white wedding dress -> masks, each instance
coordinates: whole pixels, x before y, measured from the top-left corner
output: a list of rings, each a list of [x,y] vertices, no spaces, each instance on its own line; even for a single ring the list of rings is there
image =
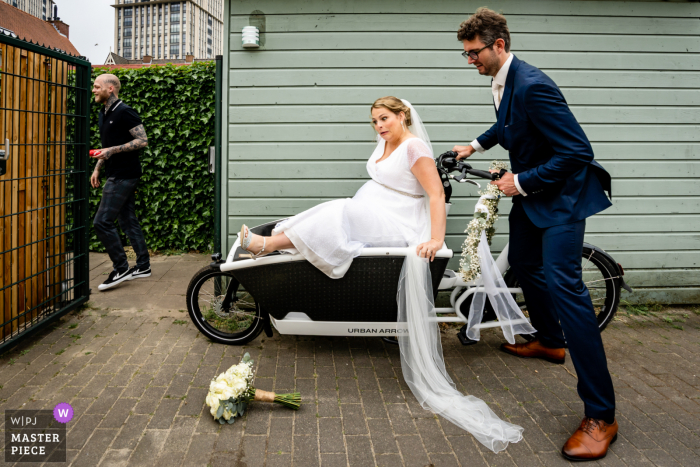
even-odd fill
[[[360,188],[353,198],[335,200],[321,204],[277,224],[271,235],[284,232],[299,252],[308,260],[331,278],[342,278],[363,247],[405,247],[421,243],[430,233],[430,220],[428,203],[423,188],[410,170],[421,157],[433,159],[432,152],[424,141],[418,138],[410,138],[403,142],[384,160],[377,162],[384,154],[385,140],[380,141],[366,165],[371,179]]]
[[[474,435],[477,440],[496,453],[522,438],[522,428],[501,420],[483,401],[473,396],[464,396],[456,387],[446,370],[434,304],[430,271],[428,261],[416,255],[416,246],[430,239],[431,229],[430,206],[427,194],[410,169],[422,157],[433,157],[430,141],[417,113],[410,103],[403,101],[410,108],[413,125],[408,128],[415,137],[402,142],[384,161],[376,162],[384,155],[385,141],[379,137],[377,146],[367,163],[367,171],[372,179],[361,187],[353,198],[335,200],[321,204],[277,224],[272,234],[285,233],[300,254],[331,278],[342,278],[363,247],[408,247],[398,286],[398,322],[404,323],[409,332],[399,336],[402,373],[407,384],[423,408],[439,415]]]

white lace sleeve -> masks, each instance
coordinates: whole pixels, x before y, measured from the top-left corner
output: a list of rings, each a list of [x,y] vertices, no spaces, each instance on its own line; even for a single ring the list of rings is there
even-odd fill
[[[415,138],[408,142],[407,151],[409,166],[411,169],[415,163],[422,157],[427,157],[433,159],[432,153],[423,141],[418,138]]]

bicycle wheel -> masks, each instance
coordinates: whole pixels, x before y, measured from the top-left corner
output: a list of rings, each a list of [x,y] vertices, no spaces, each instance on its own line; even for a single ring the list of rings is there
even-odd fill
[[[607,257],[594,249],[584,247],[582,258],[582,270],[583,280],[589,291],[600,331],[603,331],[612,320],[618,308],[620,297],[621,283],[615,266],[611,264]],[[510,268],[506,273],[504,280],[509,287],[520,287],[519,282]],[[527,312],[527,307],[522,294],[515,294],[514,298],[519,307]]]
[[[198,271],[190,282],[187,291],[187,305],[190,318],[198,329],[211,340],[220,343],[234,345],[241,345],[251,341],[257,337],[263,329],[265,324],[261,314],[260,308],[253,297],[240,287],[239,283],[232,274],[213,269],[207,266]]]

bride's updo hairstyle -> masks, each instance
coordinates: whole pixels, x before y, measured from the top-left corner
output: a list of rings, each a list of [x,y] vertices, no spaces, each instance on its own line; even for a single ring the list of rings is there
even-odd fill
[[[407,128],[412,124],[410,108],[401,101],[400,99],[393,96],[387,96],[378,99],[372,104],[371,109],[384,108],[389,110],[398,116],[399,112],[404,112],[405,116],[405,124]]]

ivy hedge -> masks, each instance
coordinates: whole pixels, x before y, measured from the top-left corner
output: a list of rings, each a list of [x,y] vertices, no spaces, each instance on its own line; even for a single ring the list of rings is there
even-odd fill
[[[149,140],[148,147],[142,151],[141,160],[143,173],[136,197],[136,214],[140,221],[149,249],[206,250],[211,249],[213,241],[214,213],[214,178],[208,171],[208,149],[214,142],[215,98],[215,62],[197,62],[191,65],[175,66],[154,66],[135,69],[115,69],[93,68],[92,80],[104,73],[112,73],[121,80],[120,98],[140,114]],[[91,148],[101,148],[98,120],[98,114],[103,105],[93,103],[91,109]],[[100,188],[90,188],[90,220],[94,218],[100,203],[105,179],[102,169]],[[91,251],[105,251],[91,224],[89,246]],[[127,244],[126,236],[122,233],[123,244]],[[91,173],[97,162],[91,161]]]

